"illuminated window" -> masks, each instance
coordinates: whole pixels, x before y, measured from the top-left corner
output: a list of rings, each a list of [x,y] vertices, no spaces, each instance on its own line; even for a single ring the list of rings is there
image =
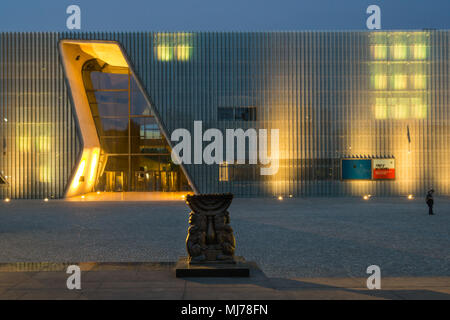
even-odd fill
[[[395,44],[391,46],[390,51],[391,58],[395,60],[405,60],[407,57],[407,46],[403,44]]]
[[[412,84],[414,89],[426,89],[426,76],[422,74],[414,74],[416,75],[412,75]]]
[[[187,61],[191,59],[193,53],[192,38],[192,34],[188,33],[159,33],[154,36],[155,51],[157,59],[164,62],[171,61],[175,59],[179,61]]]
[[[378,90],[387,88],[387,77],[386,75],[378,74],[372,76],[372,86],[373,88]]]
[[[395,90],[403,90],[407,88],[408,80],[408,79],[407,75],[403,74],[396,74],[392,76],[391,77],[391,88]]]
[[[166,45],[158,45],[157,48],[157,54],[158,60],[163,61],[169,61],[173,59],[173,48]]]
[[[186,61],[190,59],[191,57],[192,51],[192,47],[185,45],[178,45],[176,48],[176,50],[177,60],[182,61]]]
[[[372,55],[375,60],[385,60],[387,57],[387,46],[385,45],[372,45],[371,47]]]
[[[427,52],[428,48],[426,45],[422,44],[416,44],[411,47],[412,55],[413,59],[418,60],[423,60],[427,58]]]

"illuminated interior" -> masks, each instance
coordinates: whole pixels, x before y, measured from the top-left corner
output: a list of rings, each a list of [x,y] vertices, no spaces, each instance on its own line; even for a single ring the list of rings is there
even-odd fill
[[[371,62],[369,64],[371,93],[375,118],[380,120],[385,119],[422,119],[427,117],[427,89],[429,74],[429,64],[428,60],[429,50],[429,34],[426,32],[376,32],[371,34],[370,41]]]
[[[92,192],[127,192],[131,191],[148,192],[167,192],[190,191],[191,189],[182,168],[172,163],[170,154],[171,149],[160,129],[159,124],[150,107],[135,76],[130,69],[121,49],[116,43],[63,41],[61,47],[67,77],[69,81],[82,136],[84,148],[66,195],[71,197]]]
[[[189,33],[157,33],[154,38],[155,46],[155,54],[158,60],[161,61],[166,62],[174,60],[181,61],[189,61],[192,57],[193,51],[193,47],[192,43],[193,35]]]

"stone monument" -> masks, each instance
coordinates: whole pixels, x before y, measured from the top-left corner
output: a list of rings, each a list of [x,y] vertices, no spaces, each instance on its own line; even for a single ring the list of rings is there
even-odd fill
[[[185,200],[191,210],[189,214],[189,223],[188,234],[186,240],[186,246],[188,257],[181,258],[178,262],[176,268],[176,273],[177,277],[189,277],[214,276],[219,277],[234,276],[249,277],[249,268],[242,257],[237,257],[234,255],[236,246],[233,230],[230,225],[230,215],[227,210],[231,204],[233,196],[230,192],[226,194],[210,194],[188,195]]]

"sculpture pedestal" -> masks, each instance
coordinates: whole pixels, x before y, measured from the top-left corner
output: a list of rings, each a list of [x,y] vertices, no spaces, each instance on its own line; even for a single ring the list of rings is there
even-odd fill
[[[191,277],[250,277],[250,267],[247,263],[243,257],[235,256],[233,262],[230,261],[226,262],[215,262],[217,261],[198,263],[189,263],[188,257],[183,257],[179,259],[176,265],[176,278]]]
[[[233,198],[231,193],[225,194],[211,194],[189,195],[186,198],[186,202],[192,211],[189,214],[189,225],[186,246],[188,257],[184,257],[179,260],[176,266],[176,277],[249,277],[250,273],[250,268],[242,257],[237,257],[234,255],[236,244],[235,238],[230,223],[230,215],[227,210],[231,203]]]

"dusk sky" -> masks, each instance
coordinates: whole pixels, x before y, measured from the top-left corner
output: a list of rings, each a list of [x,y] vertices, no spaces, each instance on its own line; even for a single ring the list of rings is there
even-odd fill
[[[82,14],[81,31],[262,31],[317,30],[366,30],[367,7],[372,4],[380,5],[382,17],[382,29],[421,29],[425,28],[450,29],[450,0],[283,0],[158,0],[94,0],[67,1],[63,0],[45,0],[35,1],[15,0],[2,3],[0,11],[0,31],[66,31],[66,8],[72,4],[80,5]]]

